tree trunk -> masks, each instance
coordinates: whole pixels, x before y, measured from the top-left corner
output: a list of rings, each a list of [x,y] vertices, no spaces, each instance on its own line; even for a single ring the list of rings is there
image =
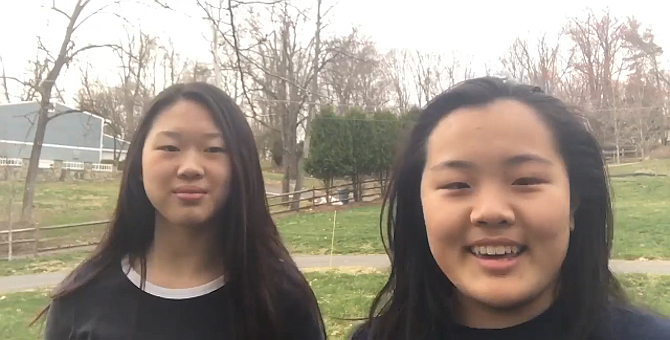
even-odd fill
[[[615,142],[616,152],[615,163],[618,164],[620,163],[620,138],[619,125],[619,121],[615,113],[614,122],[614,132]],[[616,109],[615,107],[615,111],[616,113]]]
[[[294,189],[295,192],[302,190],[304,176],[303,175],[304,171],[302,170],[303,164],[303,160],[296,157],[296,172],[297,174]],[[291,205],[291,209],[298,210],[301,202],[299,202],[301,195],[300,193],[295,193],[292,198],[293,203]]]
[[[282,192],[284,193],[288,193],[290,190],[290,180],[288,174],[288,170],[285,169],[283,178],[282,179]],[[289,198],[288,196],[284,196],[282,199],[283,203],[288,202]],[[288,164],[288,162],[285,163]]]
[[[314,72],[311,87],[311,102],[309,111],[305,123],[305,136],[303,150],[303,158],[307,159],[309,156],[309,151],[311,139],[311,122],[318,109],[316,103],[318,99],[318,80],[320,63],[319,59],[321,52],[321,8],[322,0],[317,0],[317,18],[315,38],[315,45],[313,63]]]
[[[645,141],[644,134],[642,127],[644,123],[641,119],[639,122],[640,126],[640,157],[643,161],[647,154],[647,141]]]
[[[290,180],[295,179],[294,191],[299,191],[302,187],[302,178],[298,178],[300,173],[299,168],[301,164],[297,151],[296,138],[295,134],[296,128],[290,121],[289,124],[290,127],[287,134],[285,156],[284,161],[286,164],[285,178],[288,178],[287,186],[290,192]],[[292,194],[291,202],[291,209],[297,209],[299,206],[299,202],[294,202],[299,200],[301,195],[298,193],[293,195]]]
[[[72,52],[68,47],[73,45],[71,39],[76,27],[75,25],[81,12],[89,2],[83,2],[78,0],[76,4],[67,27],[56,59],[54,60],[52,68],[38,86],[38,91],[41,97],[40,106],[36,131],[30,157],[30,161],[26,178],[22,205],[21,221],[32,223],[33,218],[32,213],[34,196],[35,184],[37,176],[40,157],[47,124],[50,118],[48,115],[52,90],[63,67],[78,53],[91,46],[85,47],[76,51]]]
[[[327,203],[331,203],[331,195],[333,182],[333,178],[329,178],[325,180],[324,181],[325,193],[326,197],[326,201]]]
[[[354,200],[355,202],[359,202],[360,200],[360,187],[359,183],[360,179],[358,174],[354,174],[351,176],[352,180],[352,189],[354,196]]]
[[[118,155],[117,152],[117,138],[118,137],[114,136],[113,141],[113,163],[115,167],[118,167],[118,163],[120,158],[121,150],[118,151]]]
[[[315,46],[313,62],[313,71],[311,85],[311,101],[305,122],[305,138],[303,144],[303,156],[296,160],[296,176],[295,191],[300,191],[302,187],[304,179],[304,173],[303,160],[309,157],[309,150],[311,138],[311,127],[312,119],[317,109],[316,104],[318,97],[317,93],[318,89],[319,59],[321,52],[321,41],[320,37],[321,25],[321,6],[322,0],[317,0],[317,18],[315,38]],[[294,194],[293,201],[296,201],[300,199],[300,194]],[[299,208],[299,202],[294,202],[292,208],[295,209]]]
[[[41,102],[41,107],[38,116],[38,121],[30,157],[27,174],[25,181],[24,191],[20,221],[24,223],[32,224],[33,220],[33,206],[35,186],[39,167],[39,162],[44,138],[48,121],[48,114],[49,98],[43,95]]]

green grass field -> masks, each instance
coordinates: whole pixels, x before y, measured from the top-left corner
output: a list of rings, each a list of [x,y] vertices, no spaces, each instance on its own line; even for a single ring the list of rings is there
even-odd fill
[[[50,272],[69,271],[73,269],[87,257],[91,253],[88,251],[73,251],[62,253],[55,255],[31,257],[16,259],[12,261],[0,260],[0,276],[6,276],[28,274],[33,274]]]
[[[644,176],[638,177],[615,177],[611,179],[614,196],[613,202],[615,217],[615,238],[612,256],[616,258],[635,259],[643,257],[649,259],[670,258],[670,204],[670,160],[653,160],[639,163],[619,166],[609,166],[609,173],[614,176],[623,174],[640,173],[649,173],[662,175],[657,177]]]
[[[335,223],[335,235],[333,247],[333,254],[368,254],[383,253],[384,251],[379,234],[379,215],[380,207],[376,205],[370,205],[347,210],[342,210],[337,212],[305,213],[296,214],[278,219],[277,224],[283,238],[290,252],[298,254],[330,254],[333,226]]]
[[[119,180],[109,180],[105,181],[94,181],[45,182],[37,184],[35,195],[35,222],[46,226],[90,221],[108,218],[115,205],[118,194]],[[7,221],[6,211],[12,186],[15,192],[13,200],[13,204],[15,215],[14,219],[17,219],[21,204],[23,188],[23,182],[0,182],[0,209],[4,210],[0,215],[0,221]]]
[[[347,273],[326,272],[322,273],[307,273],[306,275],[317,296],[326,324],[330,340],[343,340],[348,338],[358,321],[345,320],[365,317],[370,302],[385,281],[387,275],[383,273]],[[37,291],[0,295],[0,339],[25,340],[35,340],[40,339],[40,325],[28,329],[27,325],[44,306],[48,302],[48,290],[43,290]],[[665,315],[670,315],[670,276],[637,275],[621,275],[622,281],[630,295],[635,301]]]
[[[609,175],[617,175],[627,173],[634,173],[638,172],[649,173],[653,173],[662,175],[664,174],[670,176],[670,160],[651,160],[632,164],[618,165],[613,165],[609,166]]]

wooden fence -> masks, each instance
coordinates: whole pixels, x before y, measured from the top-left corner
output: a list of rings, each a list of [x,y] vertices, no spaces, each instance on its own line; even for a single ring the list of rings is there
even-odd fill
[[[41,226],[9,230],[0,230],[0,259],[11,259],[17,256],[32,255],[57,250],[85,247],[98,244],[101,235],[110,220],[101,220],[89,222],[40,227]],[[338,189],[348,189],[348,200],[351,201],[353,182],[334,186],[330,190],[330,195],[333,199],[327,194],[325,188],[314,188],[276,195],[267,195],[268,205],[272,214],[277,215],[312,209],[316,207],[331,204],[340,204]],[[374,179],[361,182],[362,191],[359,199],[363,200],[367,198],[378,197],[382,195],[381,186],[378,180]],[[292,199],[296,194],[300,194],[299,199]],[[296,207],[292,208],[293,203],[297,203]]]
[[[627,147],[625,148],[620,148],[617,156],[617,150],[603,150],[603,155],[606,161],[611,164],[632,162],[640,160],[640,154],[638,149],[634,147]]]

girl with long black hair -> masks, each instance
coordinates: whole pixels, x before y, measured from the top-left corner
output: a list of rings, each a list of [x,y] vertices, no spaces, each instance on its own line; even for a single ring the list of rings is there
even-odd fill
[[[279,339],[325,339],[324,327],[316,300],[306,280],[292,260],[282,242],[268,209],[262,173],[252,132],[242,112],[232,99],[216,87],[203,83],[173,85],[159,94],[145,113],[129,148],[117,206],[112,220],[100,244],[90,258],[73,271],[56,289],[47,313],[46,340],[81,339],[218,339],[258,340]]]
[[[655,340],[670,339],[670,321],[632,307],[608,265],[613,233],[613,221],[608,179],[600,147],[576,111],[538,88],[490,77],[466,81],[437,96],[423,110],[396,165],[385,202],[387,246],[392,265],[390,277],[373,302],[368,321],[353,335],[355,340],[491,340],[506,339],[579,340]]]

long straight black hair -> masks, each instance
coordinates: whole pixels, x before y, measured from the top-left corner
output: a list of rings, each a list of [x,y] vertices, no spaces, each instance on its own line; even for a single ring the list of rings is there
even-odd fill
[[[284,326],[279,322],[281,312],[276,302],[287,289],[306,306],[310,306],[321,321],[317,302],[306,280],[293,261],[281,240],[276,226],[270,214],[265,193],[263,176],[253,135],[244,115],[232,99],[217,87],[204,83],[176,84],[164,90],[155,98],[144,115],[129,147],[117,204],[112,220],[99,245],[92,255],[72,272],[55,290],[53,298],[56,299],[70,295],[89,283],[110,266],[118,264],[125,255],[140,262],[143,283],[146,277],[146,253],[153,241],[155,224],[155,209],[149,201],[142,182],[142,152],[146,138],[157,116],[180,100],[189,100],[207,108],[224,137],[231,161],[232,178],[229,194],[232,198],[228,200],[222,212],[226,217],[221,225],[220,249],[223,253],[224,265],[227,282],[233,292],[234,308],[234,324],[241,326],[235,333],[237,339],[249,339],[262,340],[278,338]]]
[[[448,335],[454,324],[453,312],[447,304],[456,288],[438,266],[429,249],[420,196],[420,183],[426,160],[426,145],[428,137],[439,122],[455,110],[464,107],[485,105],[499,99],[513,99],[532,107],[551,130],[568,172],[575,227],[570,237],[568,252],[560,270],[556,304],[560,305],[559,311],[568,339],[583,340],[591,336],[605,309],[611,304],[627,305],[624,292],[608,266],[613,234],[613,223],[608,178],[599,145],[576,110],[567,106],[558,99],[544,93],[537,87],[510,82],[499,78],[487,77],[468,80],[437,96],[423,110],[408,139],[407,144],[397,160],[382,209],[380,228],[392,266],[389,279],[373,301],[368,321],[363,327],[368,328],[372,340],[411,340],[439,338],[445,329]],[[384,217],[386,213],[386,231],[384,236]]]

